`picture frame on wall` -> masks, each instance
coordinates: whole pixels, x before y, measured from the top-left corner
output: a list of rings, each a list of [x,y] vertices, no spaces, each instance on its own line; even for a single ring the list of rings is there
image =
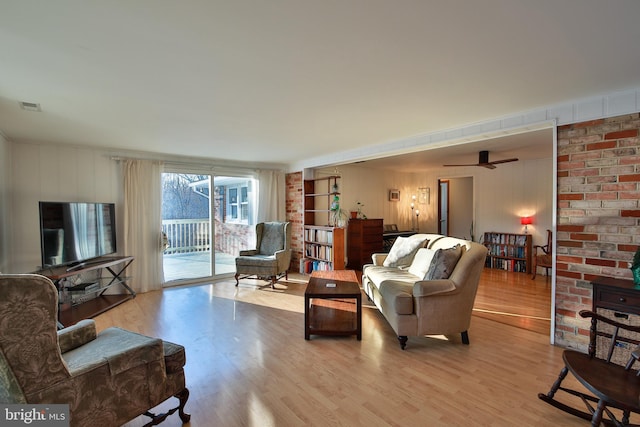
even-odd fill
[[[428,187],[423,187],[418,189],[418,203],[421,204],[429,204],[430,202],[430,188]]]
[[[400,191],[396,189],[393,189],[389,190],[389,201],[396,202],[398,202],[400,199]]]

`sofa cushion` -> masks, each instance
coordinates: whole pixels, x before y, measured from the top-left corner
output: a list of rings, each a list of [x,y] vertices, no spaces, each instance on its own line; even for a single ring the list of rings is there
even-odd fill
[[[394,312],[401,315],[408,315],[413,314],[414,310],[413,305],[413,284],[400,281],[389,280],[380,284],[379,290],[383,300],[387,302]]]
[[[416,276],[421,280],[425,278],[431,264],[436,251],[431,249],[423,248],[419,248],[408,270],[412,274]]]
[[[283,232],[284,224],[277,222],[265,222],[259,250],[259,254],[264,255],[272,255],[277,251],[285,249],[285,233]]]
[[[429,269],[426,274],[425,280],[430,280],[445,279],[449,278],[462,254],[466,247],[459,245],[454,246],[454,247],[446,249],[438,249],[435,253]]]
[[[401,236],[396,239],[388,255],[382,264],[386,267],[405,267],[410,265],[418,249],[427,245],[429,241],[422,235],[413,235],[415,236],[403,237]]]
[[[405,269],[400,269],[396,267],[373,266],[371,265],[366,268],[366,275],[374,285],[374,286],[379,287],[386,281],[395,281],[407,283],[411,285],[420,279]]]

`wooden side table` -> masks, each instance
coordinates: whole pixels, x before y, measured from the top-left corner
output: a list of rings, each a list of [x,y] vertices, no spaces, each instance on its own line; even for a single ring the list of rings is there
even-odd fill
[[[632,280],[608,277],[598,277],[591,282],[593,287],[592,310],[601,315],[627,325],[640,326],[640,286],[636,286]],[[624,331],[620,331],[624,343],[620,343],[612,359],[616,363],[624,365],[628,359],[630,353],[640,342],[640,335]],[[606,346],[607,340],[601,339],[613,333],[613,328],[608,325],[598,323],[596,345],[596,357],[604,358],[608,350]]]
[[[314,271],[305,290],[305,339],[309,340],[311,335],[338,335],[343,336],[356,335],[359,341],[362,336],[362,311],[361,290],[354,270],[337,270],[335,271]],[[326,287],[328,283],[335,284],[335,287]]]

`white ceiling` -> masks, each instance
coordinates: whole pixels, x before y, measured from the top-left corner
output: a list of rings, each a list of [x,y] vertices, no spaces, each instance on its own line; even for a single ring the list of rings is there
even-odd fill
[[[254,0],[202,1],[188,0],[84,1],[0,0],[0,130],[13,142],[65,143],[177,155],[290,164],[329,153],[386,143],[581,98],[640,87],[640,0],[495,0],[473,1],[391,0]],[[19,101],[42,104],[40,114],[19,109]],[[477,147],[474,153],[467,161],[477,161]]]

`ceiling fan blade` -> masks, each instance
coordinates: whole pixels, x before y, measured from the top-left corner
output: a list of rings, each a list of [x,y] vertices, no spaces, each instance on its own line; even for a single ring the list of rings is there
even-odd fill
[[[496,164],[500,164],[505,163],[517,161],[520,159],[516,158],[512,158],[501,160],[489,161],[489,152],[485,150],[479,152],[479,162],[476,164],[452,164],[442,165],[445,167],[456,167],[475,166],[484,167],[488,169],[496,169]]]
[[[493,163],[495,162],[490,162],[492,163],[485,163],[476,165],[478,166],[485,167],[485,168],[490,169],[496,169],[496,167]]]
[[[516,158],[511,158],[509,159],[500,160],[494,161],[489,162],[492,164],[498,164],[517,161],[520,159]]]

